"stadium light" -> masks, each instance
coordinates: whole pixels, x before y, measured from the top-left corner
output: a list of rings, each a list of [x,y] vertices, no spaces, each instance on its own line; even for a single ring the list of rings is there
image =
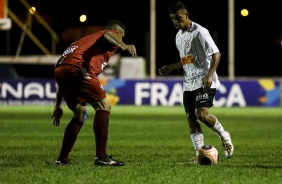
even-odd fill
[[[31,7],[30,9],[29,7],[29,12],[30,14],[34,14],[36,12],[36,8],[35,7]]]
[[[81,15],[79,19],[80,19],[80,22],[85,22],[87,20],[87,16],[84,14],[82,15]]]
[[[249,15],[249,11],[246,9],[242,9],[241,11],[241,15],[245,17]]]

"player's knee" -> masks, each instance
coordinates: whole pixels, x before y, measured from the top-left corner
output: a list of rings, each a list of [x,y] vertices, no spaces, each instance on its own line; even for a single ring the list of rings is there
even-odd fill
[[[96,112],[98,110],[102,110],[111,111],[111,105],[109,104],[105,104],[101,105],[97,108],[95,108]]]
[[[89,112],[88,113],[88,108],[86,105],[85,107],[81,109],[80,115],[81,119],[82,117],[83,123],[87,120]]]
[[[198,110],[197,108],[196,114],[196,118],[200,120],[202,122],[206,122],[206,119],[208,115],[208,113],[205,109],[201,108],[199,108]]]
[[[81,122],[84,123],[87,119],[89,114],[88,109],[88,107],[86,106],[76,106],[78,107],[73,110],[74,116],[75,117]]]
[[[205,115],[203,113],[199,113],[198,115],[197,113],[197,120],[198,118],[201,122],[205,122],[206,120]]]
[[[104,99],[92,102],[89,103],[92,105],[92,106],[96,111],[101,110],[105,110],[110,112],[111,110],[111,105],[109,101],[105,98]]]

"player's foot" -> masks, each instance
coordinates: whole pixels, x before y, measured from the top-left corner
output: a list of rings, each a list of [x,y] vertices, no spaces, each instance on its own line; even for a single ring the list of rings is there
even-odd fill
[[[224,151],[226,157],[229,158],[233,155],[234,147],[231,140],[231,136],[230,136],[229,132],[225,132],[221,138],[222,144]]]
[[[56,165],[60,165],[63,166],[64,165],[68,166],[72,166],[72,164],[69,158],[67,162],[63,162],[59,160],[56,160],[55,163]]]
[[[113,159],[112,156],[108,156],[103,160],[102,160],[97,157],[95,158],[94,163],[95,166],[124,166],[125,164],[124,162],[116,160]]]

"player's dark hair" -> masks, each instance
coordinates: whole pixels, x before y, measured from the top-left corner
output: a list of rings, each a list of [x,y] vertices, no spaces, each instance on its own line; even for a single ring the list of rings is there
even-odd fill
[[[125,26],[123,25],[124,24],[117,20],[111,20],[106,24],[105,28],[106,30],[110,30],[115,29],[116,26],[119,26],[125,30]]]
[[[171,3],[168,9],[168,12],[171,14],[173,14],[182,9],[187,10],[186,6],[185,5],[182,1],[173,1],[175,2]]]

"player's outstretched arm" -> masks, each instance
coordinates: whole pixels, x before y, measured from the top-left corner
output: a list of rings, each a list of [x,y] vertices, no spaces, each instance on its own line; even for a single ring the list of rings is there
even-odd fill
[[[105,39],[111,43],[117,46],[124,51],[128,52],[130,53],[132,57],[137,57],[137,53],[136,48],[134,45],[128,44],[128,45],[123,42],[121,38],[122,37],[120,37],[116,34],[112,33],[114,32],[107,31],[104,35]]]
[[[179,62],[168,65],[166,65],[162,67],[158,70],[160,75],[165,76],[170,73],[174,70],[178,69],[182,69],[182,65],[181,61]]]
[[[130,53],[132,57],[137,57],[137,53],[135,45],[125,45],[125,47],[121,49],[124,51],[126,51]]]

